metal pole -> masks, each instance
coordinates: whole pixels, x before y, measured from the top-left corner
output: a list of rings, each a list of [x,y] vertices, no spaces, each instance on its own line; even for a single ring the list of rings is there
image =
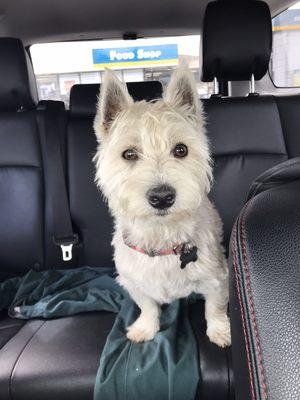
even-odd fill
[[[232,95],[232,82],[230,81],[228,81],[228,96],[231,97]]]
[[[249,88],[250,92],[248,93],[252,94],[255,93],[255,78],[253,73],[251,76],[251,78],[249,82]]]
[[[218,95],[219,93],[219,84],[217,78],[215,77],[213,81],[213,93],[214,95]]]

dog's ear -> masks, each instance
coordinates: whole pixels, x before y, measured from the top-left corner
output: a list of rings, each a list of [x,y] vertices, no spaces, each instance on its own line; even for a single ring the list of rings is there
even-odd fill
[[[96,117],[94,123],[94,128],[97,136],[100,138],[106,133],[108,132],[111,125],[119,113],[131,105],[134,102],[129,94],[125,83],[119,80],[115,73],[110,70],[106,70],[104,74],[103,83],[101,86],[100,93],[98,100]]]
[[[180,67],[173,72],[170,82],[166,90],[165,97],[165,101],[176,107],[185,107],[189,113],[195,116],[200,116],[202,109],[201,104],[198,97],[195,80],[190,70],[186,67]]]

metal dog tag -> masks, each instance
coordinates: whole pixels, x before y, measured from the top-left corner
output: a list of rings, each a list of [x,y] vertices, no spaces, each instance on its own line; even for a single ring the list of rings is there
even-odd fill
[[[197,253],[197,247],[195,246],[193,246],[189,243],[185,243],[182,249],[180,257],[181,265],[180,264],[181,269],[184,269],[188,263],[197,261],[198,258]]]

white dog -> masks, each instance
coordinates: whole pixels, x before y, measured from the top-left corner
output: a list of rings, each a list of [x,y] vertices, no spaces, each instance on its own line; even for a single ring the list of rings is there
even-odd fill
[[[134,342],[151,340],[159,330],[160,305],[189,295],[193,292],[202,294],[206,300],[205,313],[207,324],[207,335],[211,341],[222,347],[230,345],[230,329],[227,315],[228,293],[228,270],[221,242],[222,236],[222,225],[219,215],[208,198],[212,174],[208,144],[203,125],[203,115],[192,74],[185,68],[179,68],[173,75],[163,100],[148,103],[144,101],[134,103],[123,83],[110,71],[106,72],[100,95],[94,126],[99,145],[95,158],[96,168],[96,181],[107,200],[115,221],[115,230],[113,240],[115,262],[118,273],[118,282],[125,288],[141,310],[140,316],[128,329],[127,337]]]

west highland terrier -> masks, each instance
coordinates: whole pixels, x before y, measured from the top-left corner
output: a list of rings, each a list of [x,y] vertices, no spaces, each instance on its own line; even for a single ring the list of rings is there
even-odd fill
[[[96,168],[96,182],[103,192],[115,221],[115,230],[112,243],[114,247],[114,258],[118,274],[118,282],[126,289],[141,311],[136,321],[128,328],[127,337],[134,342],[150,341],[160,329],[160,305],[188,296],[193,292],[202,294],[205,299],[205,315],[207,323],[207,334],[210,341],[222,347],[230,345],[230,327],[227,315],[228,295],[228,269],[222,246],[222,223],[216,210],[208,198],[212,177],[209,148],[204,126],[203,114],[192,75],[186,68],[180,68],[174,72],[163,99],[155,102],[133,101],[128,92],[125,84],[118,79],[113,72],[107,71],[102,85],[94,127],[99,144],[95,158]]]

